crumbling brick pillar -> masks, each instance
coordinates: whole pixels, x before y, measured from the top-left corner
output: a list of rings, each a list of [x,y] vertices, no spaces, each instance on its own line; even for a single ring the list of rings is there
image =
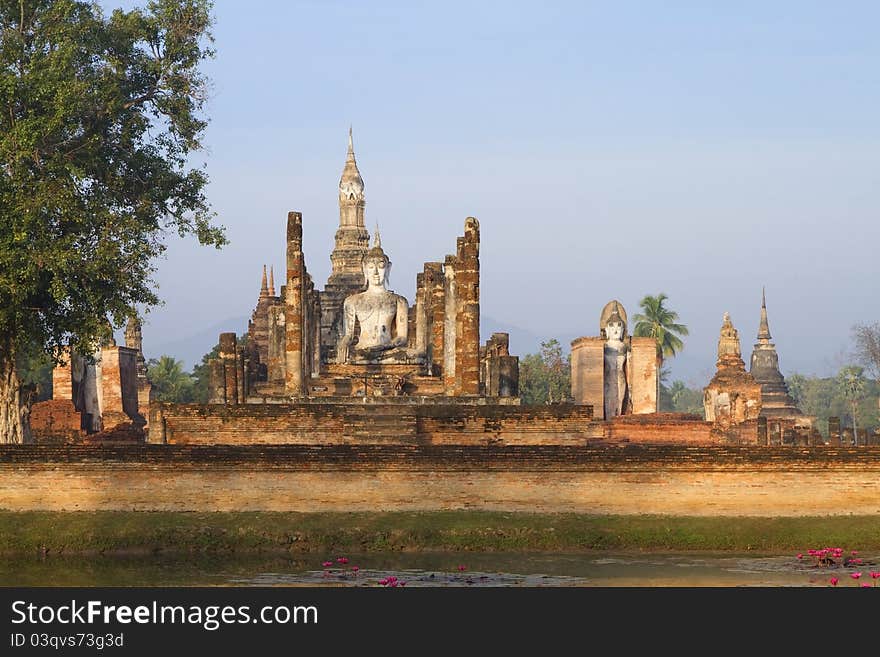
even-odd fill
[[[763,446],[768,446],[768,433],[767,418],[763,416],[759,416],[757,419],[757,444]]]
[[[267,375],[269,382],[276,384],[283,384],[285,380],[285,349],[286,339],[284,306],[273,306],[269,312],[268,370]]]
[[[456,355],[457,305],[458,297],[456,289],[456,257],[448,254],[444,263],[444,294],[445,304],[443,316],[444,327],[443,335],[442,375],[446,395],[456,395]]]
[[[103,428],[108,429],[125,422],[134,421],[142,424],[145,420],[138,412],[137,365],[137,350],[118,346],[108,346],[101,349],[101,407]]]
[[[480,367],[479,356],[480,339],[479,328],[480,316],[479,293],[479,254],[480,238],[479,223],[475,217],[468,217],[465,222],[465,235],[457,240],[457,248],[455,274],[456,317],[455,356],[455,395],[479,395],[479,371]]]
[[[593,416],[598,419],[604,419],[604,340],[600,337],[580,337],[571,342],[571,395],[575,404],[592,406],[593,410]]]
[[[777,446],[782,444],[782,433],[781,428],[779,422],[769,422],[768,427],[769,443],[773,446]]]
[[[209,403],[218,404],[226,404],[226,389],[224,362],[218,357],[209,360],[210,374],[210,394]]]
[[[312,361],[311,374],[313,377],[321,375],[321,323],[322,311],[320,299],[320,295],[316,292],[312,296],[313,301],[312,304],[312,331],[313,341],[311,351],[311,363]]]
[[[840,447],[841,445],[841,429],[840,418],[832,416],[828,418],[829,432],[829,439],[830,445]]]
[[[64,348],[61,354],[64,364],[59,364],[54,367],[52,375],[52,398],[56,400],[69,400],[74,401],[74,359],[69,348]]]
[[[630,396],[633,414],[649,414],[658,412],[658,372],[656,354],[656,339],[648,337],[633,337],[631,341],[630,364]],[[603,347],[603,372],[604,370],[604,345]]]
[[[426,330],[426,335],[431,374],[439,377],[443,371],[443,367],[445,344],[445,310],[446,306],[445,293],[445,276],[442,263],[436,262],[429,262],[424,265],[427,305],[428,305],[427,316],[429,324]]]
[[[287,231],[287,275],[285,309],[285,390],[288,395],[298,397],[304,394],[303,357],[304,335],[303,326],[304,322],[303,309],[304,285],[304,256],[302,250],[302,215],[298,212],[290,212],[288,216]]]
[[[429,325],[428,309],[429,301],[425,282],[426,274],[423,272],[417,274],[416,281],[416,291],[414,309],[414,339],[412,345],[417,353],[428,354],[428,338],[427,333]]]
[[[246,402],[248,392],[247,387],[248,387],[249,361],[247,350],[243,348],[243,344],[238,346],[236,357],[236,364],[237,370],[236,374],[237,382],[237,397],[240,403]]]
[[[509,333],[493,333],[481,351],[481,381],[482,393],[489,397],[517,397],[519,393],[518,389],[519,381],[519,358],[509,354]]]
[[[225,404],[239,404],[238,391],[238,370],[236,354],[237,342],[235,332],[220,333],[219,344],[219,354],[223,369],[224,390],[223,399]]]

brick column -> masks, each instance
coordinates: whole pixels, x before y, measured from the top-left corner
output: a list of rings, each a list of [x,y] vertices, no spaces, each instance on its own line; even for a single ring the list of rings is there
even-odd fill
[[[757,419],[757,441],[758,445],[763,446],[768,446],[768,433],[767,418],[763,416],[759,416]]]
[[[633,414],[645,414],[656,413],[658,409],[657,393],[658,389],[657,380],[656,339],[648,337],[632,337],[630,356],[632,360],[630,369],[631,379],[629,383]],[[603,368],[604,366],[604,351],[603,353]]]
[[[430,370],[432,375],[437,376],[442,375],[444,354],[444,322],[446,301],[445,300],[445,279],[443,271],[443,264],[438,262],[429,262],[424,265],[425,280],[428,310],[427,317],[430,325],[426,332],[426,336],[430,359]]]
[[[828,418],[829,432],[829,441],[830,445],[840,447],[841,445],[841,429],[840,418],[832,416]]]
[[[61,356],[64,361],[63,365],[56,365],[53,370],[52,377],[52,399],[59,400],[69,400],[74,401],[73,388],[73,370],[74,366],[73,357],[69,348],[65,347],[62,352]]]
[[[571,342],[571,394],[575,404],[592,406],[593,410],[593,418],[604,420],[604,341],[601,337],[580,337]]]
[[[223,398],[225,404],[238,404],[238,371],[236,353],[237,342],[235,332],[220,333],[219,344],[219,355],[223,366],[224,394]]]
[[[102,421],[104,429],[109,429],[119,424],[133,420],[141,421],[138,410],[137,371],[137,351],[126,347],[108,346],[101,350],[101,381]]]
[[[457,241],[457,250],[455,280],[455,289],[457,298],[456,309],[455,376],[455,395],[479,395],[479,355],[480,339],[479,324],[480,320],[479,289],[479,252],[480,238],[479,223],[476,218],[468,217],[465,222],[465,235]]]
[[[287,274],[285,308],[285,393],[291,396],[302,396],[304,391],[303,380],[303,350],[304,338],[303,331],[304,257],[302,251],[302,215],[297,212],[290,212],[288,216],[287,231]]]
[[[275,384],[283,384],[285,380],[285,348],[286,338],[284,305],[270,307],[269,314],[268,368],[268,382]]]

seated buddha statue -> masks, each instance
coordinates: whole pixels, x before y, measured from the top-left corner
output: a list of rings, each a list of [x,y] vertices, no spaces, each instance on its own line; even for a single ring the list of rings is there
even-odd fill
[[[407,349],[408,335],[408,304],[405,298],[387,289],[388,276],[391,268],[390,260],[381,247],[381,240],[377,228],[373,247],[368,250],[363,259],[363,270],[367,287],[365,291],[346,297],[343,306],[343,326],[337,348],[337,363],[409,363],[424,361],[424,355],[416,354]],[[355,343],[356,325],[360,328]]]

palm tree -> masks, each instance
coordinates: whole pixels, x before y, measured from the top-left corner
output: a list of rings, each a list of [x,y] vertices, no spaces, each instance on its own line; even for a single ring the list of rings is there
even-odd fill
[[[853,442],[858,447],[857,418],[859,400],[863,397],[865,385],[864,371],[862,367],[852,366],[846,366],[839,371],[837,381],[839,387],[845,397],[850,401],[852,410]]]
[[[153,390],[156,400],[178,403],[188,403],[193,401],[193,378],[183,370],[183,362],[175,359],[170,356],[164,355],[157,359],[151,359],[148,363],[148,376],[153,386]]]
[[[665,358],[674,357],[684,346],[680,337],[690,335],[686,325],[676,323],[678,319],[678,313],[665,307],[664,303],[668,298],[664,292],[656,296],[647,295],[640,301],[639,305],[643,312],[634,315],[635,322],[633,335],[637,337],[653,337],[656,341],[656,359],[658,375],[657,380],[657,398],[659,404],[660,384],[660,373]]]

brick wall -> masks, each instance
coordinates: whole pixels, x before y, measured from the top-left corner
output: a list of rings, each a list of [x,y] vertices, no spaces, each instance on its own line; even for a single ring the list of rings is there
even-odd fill
[[[111,510],[240,511],[247,510],[334,511],[472,509],[609,514],[645,514],[787,516],[880,513],[880,448],[630,446],[611,448],[549,446],[298,446],[276,447],[226,447],[140,446],[114,447],[0,446],[0,508],[19,510]]]
[[[729,444],[730,439],[712,433],[713,425],[697,417],[670,413],[618,416],[605,424],[605,437],[612,441],[626,441],[636,443],[693,445]]]
[[[253,404],[232,406],[224,405],[186,405],[155,403],[151,408],[149,442],[153,444],[186,445],[267,445],[296,444],[327,445],[345,443],[372,444],[543,444],[566,443],[583,444],[603,437],[602,423],[592,421],[591,407],[569,405],[530,407],[489,405],[391,404]]]

